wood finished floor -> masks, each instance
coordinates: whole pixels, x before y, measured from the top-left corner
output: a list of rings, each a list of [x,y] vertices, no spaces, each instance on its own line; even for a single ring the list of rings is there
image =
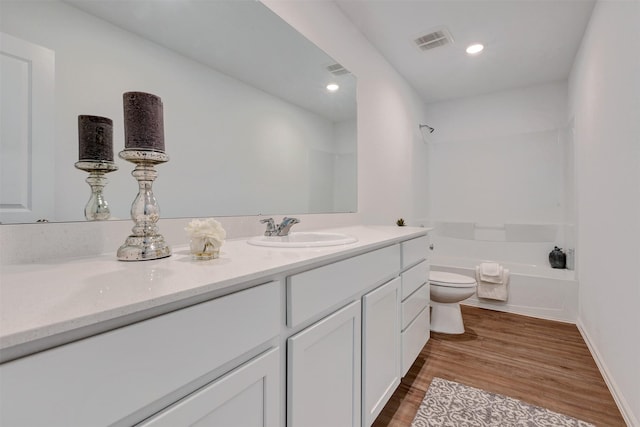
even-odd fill
[[[373,427],[404,427],[410,425],[433,377],[439,377],[514,398],[586,421],[599,426],[622,426],[626,425],[585,343],[575,325],[539,319],[467,306],[461,306],[466,332],[460,335],[452,335],[432,333],[431,338],[410,370],[375,422]]]

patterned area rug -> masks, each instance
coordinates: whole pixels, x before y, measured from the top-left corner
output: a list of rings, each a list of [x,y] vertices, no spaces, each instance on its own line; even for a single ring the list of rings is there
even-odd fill
[[[596,427],[589,423],[560,414],[507,397],[439,378],[433,378],[428,390],[412,423],[411,427],[431,427],[520,426],[529,426],[534,427],[541,426],[558,427],[562,426],[583,427]]]

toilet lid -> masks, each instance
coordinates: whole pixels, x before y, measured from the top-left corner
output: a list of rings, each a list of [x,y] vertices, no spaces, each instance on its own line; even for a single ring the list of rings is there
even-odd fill
[[[429,280],[431,284],[443,286],[464,288],[468,287],[472,287],[476,285],[475,279],[471,277],[459,274],[447,272],[439,271],[431,271],[429,275]]]

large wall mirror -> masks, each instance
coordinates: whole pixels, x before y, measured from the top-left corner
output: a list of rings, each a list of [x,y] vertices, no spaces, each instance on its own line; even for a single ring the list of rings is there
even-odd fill
[[[158,95],[163,101],[166,152],[171,160],[157,167],[158,176],[153,188],[164,218],[185,217],[352,212],[357,210],[356,157],[356,78],[346,70],[336,68],[337,63],[258,1],[182,0],[169,1],[125,0],[12,1],[2,0],[0,19],[2,38],[2,120],[0,164],[0,223],[25,223],[45,219],[52,221],[82,221],[90,190],[85,181],[87,173],[73,167],[78,158],[78,115],[104,116],[113,119],[114,149],[118,170],[107,175],[109,182],[104,191],[113,219],[127,219],[138,185],[131,175],[134,165],[116,157],[124,147],[122,93],[137,90]],[[340,89],[332,93],[326,88],[329,83],[338,83]]]

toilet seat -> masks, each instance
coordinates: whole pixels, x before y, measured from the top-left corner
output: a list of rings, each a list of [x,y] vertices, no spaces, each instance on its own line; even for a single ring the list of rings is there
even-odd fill
[[[431,271],[429,274],[429,281],[431,285],[455,288],[470,288],[476,286],[476,282],[474,278],[454,273],[439,271]]]

